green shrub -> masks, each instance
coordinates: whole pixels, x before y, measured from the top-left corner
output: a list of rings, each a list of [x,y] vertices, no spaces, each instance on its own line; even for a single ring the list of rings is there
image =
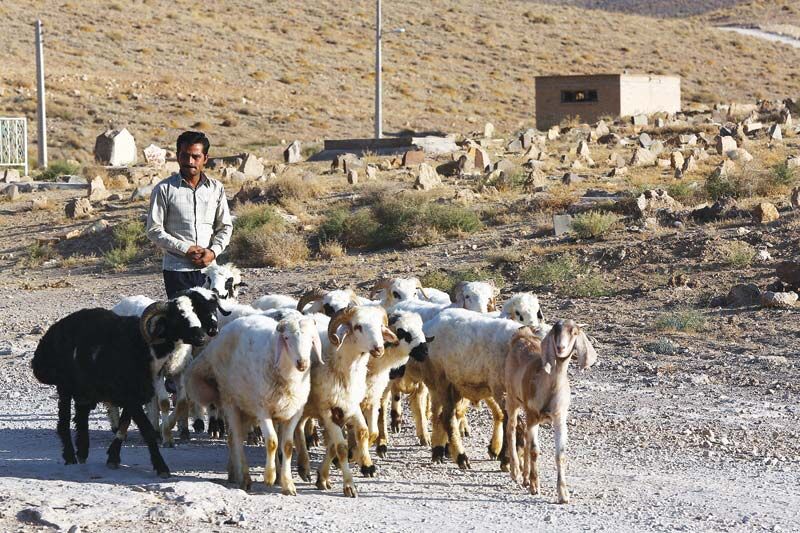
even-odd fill
[[[283,228],[285,221],[272,206],[260,204],[246,204],[239,207],[236,211],[236,218],[234,222],[234,231],[239,231],[248,230],[267,225]]]
[[[619,218],[616,214],[607,212],[592,211],[577,215],[573,218],[572,229],[580,239],[596,239],[604,236],[617,225]]]
[[[691,333],[704,330],[706,326],[706,321],[704,316],[699,311],[688,309],[671,312],[663,315],[656,321],[656,329],[663,331],[678,331]]]
[[[739,241],[733,241],[724,244],[720,248],[720,252],[723,260],[726,264],[737,267],[742,267],[750,265],[757,255],[757,250],[752,246],[745,242]]]
[[[412,197],[382,198],[374,205],[351,212],[341,209],[336,209],[328,213],[319,230],[319,242],[336,240],[349,248],[378,249],[393,246],[418,246],[430,242],[431,238],[440,235],[449,236],[474,232],[482,227],[480,220],[474,212],[456,206],[436,204]]]
[[[590,297],[607,296],[612,293],[611,288],[605,280],[599,275],[590,271],[589,267],[580,264],[573,255],[565,254],[531,265],[520,273],[520,281],[534,287],[552,287],[557,289],[560,293],[576,297]]]
[[[40,266],[47,261],[59,257],[59,254],[53,246],[49,244],[42,244],[37,242],[30,245],[27,249],[27,256],[24,260],[24,264],[29,267],[36,267]]]
[[[790,187],[796,182],[797,178],[795,169],[790,167],[785,161],[774,166],[771,171],[768,179],[772,185],[782,187]]]
[[[268,266],[286,268],[300,264],[308,258],[310,253],[305,238],[289,227],[285,221],[272,206],[261,204],[245,204],[238,208],[232,237],[228,252],[232,260],[241,266],[252,267],[261,267]]]
[[[147,241],[144,223],[137,221],[126,221],[115,226],[112,230],[112,248],[103,255],[104,265],[115,270],[122,270],[126,267],[138,257],[140,253],[140,245],[145,244]]]
[[[607,296],[611,294],[611,289],[603,278],[597,274],[587,273],[576,280],[572,288],[571,295],[578,297],[594,297]]]
[[[696,199],[698,190],[696,182],[679,181],[669,185],[667,189],[668,195],[680,202],[685,203]]]
[[[664,337],[660,337],[654,342],[646,344],[644,347],[647,351],[662,355],[672,355],[677,353],[678,348],[673,342],[668,339]]]
[[[59,160],[50,162],[47,168],[42,170],[35,178],[39,181],[54,181],[63,175],[76,175],[80,173],[81,169],[80,165],[64,161],[57,161]]]

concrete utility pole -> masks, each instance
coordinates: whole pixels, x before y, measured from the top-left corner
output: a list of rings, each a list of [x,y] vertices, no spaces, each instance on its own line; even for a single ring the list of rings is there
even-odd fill
[[[382,30],[381,23],[381,0],[376,0],[376,28],[375,79],[375,138],[378,139],[382,138],[382,82],[381,78],[382,70],[382,65],[381,34]]]
[[[382,124],[382,51],[381,47],[383,34],[381,21],[382,15],[381,0],[376,0],[376,37],[375,60],[375,138],[379,139],[383,137]],[[389,33],[405,33],[405,28],[400,28],[389,31]]]
[[[35,25],[36,66],[37,74],[37,95],[38,99],[37,106],[38,151],[38,165],[42,168],[46,168],[48,164],[47,147],[46,119],[45,98],[44,69],[42,31],[42,21],[37,19]]]

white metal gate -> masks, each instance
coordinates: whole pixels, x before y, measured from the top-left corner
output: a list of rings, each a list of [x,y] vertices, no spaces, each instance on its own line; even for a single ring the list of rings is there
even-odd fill
[[[29,173],[27,142],[27,123],[26,118],[4,118],[0,117],[0,167],[7,166],[20,166],[24,167],[26,177]]]

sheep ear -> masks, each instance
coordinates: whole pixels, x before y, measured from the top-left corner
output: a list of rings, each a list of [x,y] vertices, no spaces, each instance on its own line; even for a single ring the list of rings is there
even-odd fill
[[[584,371],[594,365],[597,359],[598,355],[597,353],[589,341],[585,333],[580,329],[575,344],[575,348],[578,358],[578,366]]]
[[[544,320],[544,317],[542,312],[540,308],[537,312],[537,317],[540,321]]]
[[[395,345],[399,344],[399,340],[397,336],[389,329],[385,326],[381,326],[381,330],[384,342],[390,344]]]
[[[495,299],[494,297],[489,300],[487,307],[487,311],[490,312],[495,312],[497,309],[496,297]]]
[[[276,364],[280,361],[283,351],[286,347],[285,341],[283,340],[283,336],[280,330],[276,330],[275,337],[273,343],[274,363]]]
[[[543,369],[549,374],[550,374],[555,363],[556,351],[554,335],[547,334],[541,343],[541,353]]]
[[[433,342],[435,339],[435,337],[433,336],[429,337],[426,337],[426,341],[425,342],[429,344]]]

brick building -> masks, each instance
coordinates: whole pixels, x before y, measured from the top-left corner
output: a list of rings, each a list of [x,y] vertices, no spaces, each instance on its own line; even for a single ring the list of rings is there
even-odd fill
[[[558,124],[564,119],[578,116],[582,122],[594,122],[604,116],[616,117],[659,112],[675,113],[681,111],[680,77],[670,76],[615,74],[599,75],[549,76],[539,76],[535,78],[537,128],[542,130]]]

